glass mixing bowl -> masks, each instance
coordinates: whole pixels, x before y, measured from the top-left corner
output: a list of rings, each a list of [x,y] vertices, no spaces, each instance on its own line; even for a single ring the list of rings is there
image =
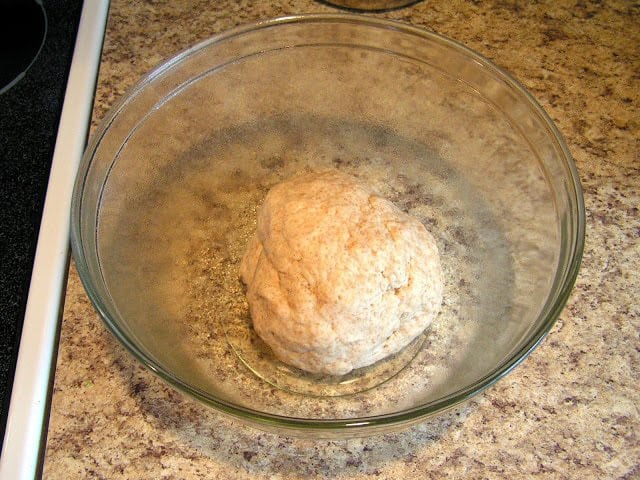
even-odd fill
[[[111,110],[93,136],[79,172],[72,205],[72,245],[78,271],[88,294],[109,329],[142,363],[173,386],[215,408],[257,426],[300,435],[338,437],[362,435],[405,426],[465,401],[500,379],[529,354],[549,330],[565,304],[578,271],[584,239],[584,209],[578,177],[566,145],[549,117],[516,80],[491,62],[452,40],[405,24],[352,15],[299,15],[260,22],[221,34],[176,56],[145,76]],[[278,362],[253,331],[237,266],[255,226],[257,208],[271,186],[300,172],[336,169],[355,175],[424,223],[437,240],[446,280],[442,311],[430,329],[397,356],[339,378],[311,376]]]

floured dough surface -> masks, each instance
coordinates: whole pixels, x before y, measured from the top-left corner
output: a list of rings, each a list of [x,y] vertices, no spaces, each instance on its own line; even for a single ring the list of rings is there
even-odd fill
[[[255,330],[282,361],[313,373],[340,375],[375,362],[399,351],[428,327],[439,312],[443,293],[442,271],[435,239],[417,219],[403,212],[390,202],[376,194],[354,177],[334,171],[299,176],[274,186],[267,195],[258,213],[256,234],[249,243],[240,268],[240,275],[247,288],[247,297]]]

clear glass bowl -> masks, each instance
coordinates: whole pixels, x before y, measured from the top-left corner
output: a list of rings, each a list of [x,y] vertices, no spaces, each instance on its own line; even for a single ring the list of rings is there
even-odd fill
[[[577,172],[559,132],[537,102],[508,73],[456,42],[409,25],[352,15],[299,15],[261,22],[221,34],[174,57],[143,78],[113,107],[92,138],[77,178],[72,208],[72,245],[79,273],[91,299],[110,330],[147,367],[175,387],[221,411],[261,427],[303,435],[331,437],[357,436],[405,426],[468,400],[506,374],[534,349],[551,327],[567,300],[579,268],[584,238],[584,208]],[[361,178],[401,208],[420,219],[437,239],[446,279],[443,309],[431,328],[399,356],[341,378],[316,378],[279,363],[253,333],[237,266],[255,225],[256,209],[271,185],[300,172],[338,168]]]

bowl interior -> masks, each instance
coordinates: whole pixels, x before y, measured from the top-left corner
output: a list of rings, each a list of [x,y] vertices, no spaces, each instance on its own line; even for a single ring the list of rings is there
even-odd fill
[[[74,250],[83,281],[108,326],[146,364],[179,387],[212,404],[240,412],[315,420],[340,420],[437,411],[489,384],[521,359],[549,329],[575,272],[580,206],[579,188],[564,146],[544,113],[513,80],[483,59],[449,40],[395,24],[343,15],[270,21],[226,34],[191,49],[144,78],[110,113],[89,148],[74,200]],[[362,178],[381,194],[421,220],[437,240],[446,281],[442,311],[405,367],[382,379],[379,372],[362,371],[353,379],[326,381],[298,375],[270,358],[253,331],[237,269],[249,237],[255,229],[256,210],[271,186],[300,172],[338,169]],[[271,368],[271,384],[244,365]],[[355,389],[343,387],[364,378],[372,380]]]

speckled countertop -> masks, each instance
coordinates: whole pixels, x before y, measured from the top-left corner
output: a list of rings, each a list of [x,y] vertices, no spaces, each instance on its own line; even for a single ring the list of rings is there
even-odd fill
[[[508,377],[455,412],[421,424],[403,432],[359,440],[337,441],[298,440],[259,432],[222,417],[168,387],[140,366],[109,334],[94,311],[72,265],[65,304],[44,467],[44,478],[151,478],[156,479],[245,478],[640,478],[640,275],[640,89],[640,3],[631,1],[475,2],[458,0],[451,2],[427,1],[379,16],[410,22],[459,40],[512,72],[537,98],[559,126],[576,161],[584,189],[587,212],[587,239],[582,269],[570,301],[549,336],[531,356]],[[93,118],[94,128],[111,104],[139,77],[162,60],[215,33],[249,21],[293,13],[337,11],[331,7],[310,0],[268,1],[142,1],[112,0]]]

